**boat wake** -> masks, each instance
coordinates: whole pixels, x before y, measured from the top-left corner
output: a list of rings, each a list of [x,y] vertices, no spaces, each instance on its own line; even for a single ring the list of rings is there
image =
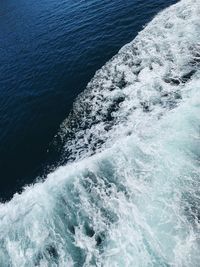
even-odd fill
[[[46,179],[25,188],[22,194],[16,194],[10,202],[0,204],[0,266],[6,267],[57,266],[114,266],[170,267],[175,266],[199,267],[200,258],[200,207],[200,99],[200,1],[184,0],[158,14],[138,35],[135,40],[121,49],[94,77],[85,90],[74,103],[74,107],[69,116],[63,123],[57,138],[61,138],[64,145],[63,157],[68,163],[49,174]]]

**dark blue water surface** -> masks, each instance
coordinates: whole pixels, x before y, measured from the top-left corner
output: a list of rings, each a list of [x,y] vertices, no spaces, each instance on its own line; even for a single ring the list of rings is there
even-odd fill
[[[9,198],[24,185],[32,182],[37,175],[42,173],[43,168],[48,161],[53,161],[54,155],[49,155],[47,151],[54,136],[57,132],[60,124],[67,116],[77,95],[83,90],[96,71],[108,60],[125,44],[133,39],[146,23],[150,21],[154,15],[164,8],[178,1],[175,0],[56,0],[17,0],[1,0],[0,7],[0,172],[1,176],[0,183],[0,197],[4,200]]]

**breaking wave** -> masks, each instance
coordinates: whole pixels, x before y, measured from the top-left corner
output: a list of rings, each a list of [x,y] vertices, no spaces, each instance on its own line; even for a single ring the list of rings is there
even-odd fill
[[[97,72],[85,91],[79,96],[69,117],[65,120],[57,137],[62,139],[64,145],[63,156],[69,162],[48,175],[46,179],[24,189],[23,194],[16,194],[11,201],[0,205],[0,266],[6,267],[57,266],[108,266],[168,267],[177,266],[198,267],[200,260],[200,191],[199,159],[200,154],[200,1],[183,0],[159,14],[153,20],[131,43],[123,47],[102,69]]]
[[[199,6],[198,1],[182,1],[181,3],[173,6],[162,12],[130,43],[124,46],[102,69],[98,70],[86,89],[78,98],[69,117],[63,123],[59,134],[64,144],[64,158],[68,160],[78,160],[89,156],[110,146],[117,140],[134,131],[134,126],[143,117],[152,117],[159,118],[167,111],[177,106],[181,99],[183,90],[188,81],[193,78],[200,65],[199,20]]]

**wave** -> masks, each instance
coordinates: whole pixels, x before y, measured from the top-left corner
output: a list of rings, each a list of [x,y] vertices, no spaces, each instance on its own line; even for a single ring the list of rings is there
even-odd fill
[[[64,148],[63,158],[68,161],[79,160],[94,154],[110,146],[118,139],[132,132],[136,123],[145,115],[142,113],[151,113],[146,116],[152,116],[159,117],[168,110],[172,109],[180,102],[185,84],[194,76],[200,65],[199,22],[199,6],[198,2],[182,1],[181,4],[175,5],[165,11],[160,13],[133,41],[122,48],[117,55],[112,58],[102,69],[98,70],[84,92],[78,98],[69,116],[63,123],[57,139],[61,138]]]
[[[69,162],[48,175],[45,181],[40,181],[33,185],[25,188],[22,194],[16,194],[11,201],[0,205],[0,266],[53,266],[141,266],[146,267],[199,266],[200,257],[199,253],[200,187],[199,167],[200,149],[200,137],[199,133],[200,121],[199,111],[200,107],[200,72],[199,68],[200,60],[200,1],[183,0],[159,14],[138,35],[135,40],[121,49],[117,55],[98,71],[83,93],[78,98],[70,115],[62,125],[59,133],[65,145],[65,151],[63,155]]]

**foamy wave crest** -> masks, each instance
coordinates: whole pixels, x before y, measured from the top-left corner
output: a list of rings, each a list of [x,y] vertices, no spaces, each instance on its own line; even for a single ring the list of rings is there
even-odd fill
[[[200,228],[200,174],[199,170],[200,146],[200,72],[199,68],[200,58],[200,2],[184,0],[158,15],[138,36],[134,41],[121,49],[119,53],[98,72],[85,91],[76,101],[72,113],[62,126],[62,136],[66,146],[66,154],[70,160],[78,160],[61,167],[49,174],[44,182],[39,182],[32,186],[27,187],[21,195],[16,194],[11,201],[0,205],[0,266],[6,267],[59,266],[87,267],[91,266],[146,267],[198,267],[200,260],[200,244],[199,240]]]
[[[199,28],[200,24],[199,15],[199,1],[187,1],[175,5],[160,13],[133,41],[122,48],[117,55],[112,58],[102,69],[98,70],[86,89],[78,98],[69,117],[63,122],[60,133],[64,146],[64,158],[68,160],[79,160],[100,151],[106,147],[110,147],[116,140],[132,132],[137,124],[138,117],[145,116],[145,113],[152,113],[147,116],[153,116],[160,118],[165,111],[173,108],[178,104],[181,99],[185,85],[195,74],[199,68],[200,60],[200,39]]]

